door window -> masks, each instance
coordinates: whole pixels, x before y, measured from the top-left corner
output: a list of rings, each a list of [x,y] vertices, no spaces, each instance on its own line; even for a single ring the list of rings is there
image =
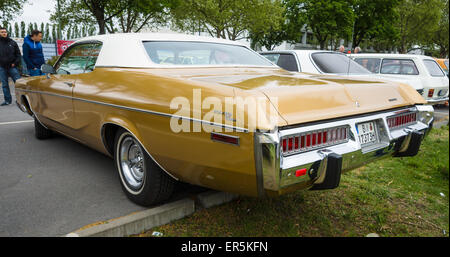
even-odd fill
[[[92,45],[90,44],[80,44],[82,45],[77,45],[70,48],[65,52],[56,65],[55,68],[57,74],[71,75],[83,73],[86,67],[87,62],[90,56],[90,52]]]
[[[93,43],[95,44],[90,44],[91,46],[91,48],[88,60],[86,65],[85,72],[90,72],[94,70],[96,62],[98,58],[102,45],[99,43]]]

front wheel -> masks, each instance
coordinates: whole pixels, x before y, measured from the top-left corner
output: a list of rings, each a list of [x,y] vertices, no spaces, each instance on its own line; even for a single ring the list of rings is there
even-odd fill
[[[52,135],[52,131],[43,126],[40,122],[36,117],[34,117],[35,135],[36,138],[41,140],[44,139],[50,138]]]
[[[174,189],[175,180],[168,175],[155,163],[135,137],[127,131],[120,129],[117,133],[115,139],[114,158],[116,167],[120,177],[122,188],[129,199],[137,204],[144,206],[149,206],[167,200],[171,195]]]

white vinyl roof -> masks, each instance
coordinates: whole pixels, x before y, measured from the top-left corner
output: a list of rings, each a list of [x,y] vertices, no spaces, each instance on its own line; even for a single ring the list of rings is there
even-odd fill
[[[138,68],[146,68],[161,67],[161,65],[156,64],[151,61],[142,43],[144,41],[178,41],[201,42],[217,43],[224,44],[242,46],[249,48],[244,44],[239,42],[228,40],[208,37],[180,34],[150,33],[122,33],[118,34],[112,34],[87,37],[76,41],[75,43],[80,43],[92,41],[100,41],[103,45],[96,63],[96,67],[115,67]]]

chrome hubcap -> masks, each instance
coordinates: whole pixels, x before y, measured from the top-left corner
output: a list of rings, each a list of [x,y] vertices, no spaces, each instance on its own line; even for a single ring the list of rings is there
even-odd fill
[[[123,176],[128,185],[134,190],[138,190],[142,187],[143,183],[144,176],[145,170],[144,157],[142,149],[136,140],[129,136],[122,140],[120,147],[119,156],[120,164]]]

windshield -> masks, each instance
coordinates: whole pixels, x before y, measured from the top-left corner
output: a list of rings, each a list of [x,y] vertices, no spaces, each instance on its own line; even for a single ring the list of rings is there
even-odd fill
[[[150,42],[144,42],[144,46],[150,58],[154,63],[164,65],[190,66],[199,65],[215,66],[220,65],[259,66],[274,66],[271,62],[243,46],[214,43],[200,42],[179,42],[169,41],[165,42],[161,41],[154,41]]]
[[[343,54],[331,52],[326,52],[320,53],[313,53],[312,58],[315,63],[320,70],[325,73],[340,74],[371,74],[371,72],[366,69],[345,55]]]

